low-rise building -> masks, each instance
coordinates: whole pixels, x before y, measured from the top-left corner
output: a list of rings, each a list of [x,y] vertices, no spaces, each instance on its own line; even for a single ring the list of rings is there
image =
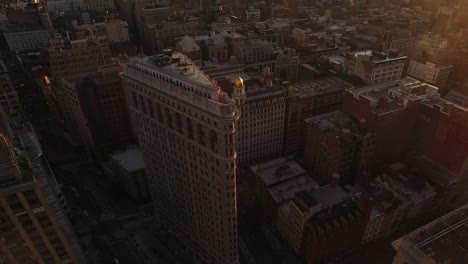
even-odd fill
[[[10,50],[15,52],[19,52],[27,50],[34,50],[44,48],[46,48],[50,40],[50,36],[48,30],[44,28],[39,28],[37,29],[22,29],[20,30],[10,29],[4,32],[4,36],[7,42],[8,46]]]
[[[184,36],[176,45],[176,50],[181,52],[183,53],[193,61],[195,61],[201,59],[201,51],[200,47],[193,38],[192,38],[188,36]]]
[[[5,29],[3,34],[10,50],[17,53],[22,51],[43,49],[47,48],[50,38],[54,35],[52,24],[47,9],[41,4],[30,4],[16,8],[9,8],[5,10],[6,16],[8,20],[5,25]]]
[[[81,6],[84,10],[101,11],[106,11],[111,10],[115,8],[114,1],[112,0],[81,0]]]
[[[255,22],[260,21],[260,17],[261,13],[260,10],[252,6],[251,6],[245,11],[246,19],[251,22]]]
[[[58,13],[61,12],[68,12],[74,9],[82,6],[82,0],[49,0],[46,2],[47,8],[50,12]]]
[[[436,86],[441,89],[446,88],[447,81],[449,77],[451,70],[454,67],[451,65],[444,65],[428,61],[424,63],[415,60],[411,60],[409,64],[408,69],[407,75],[414,78],[419,80]]]
[[[109,44],[125,43],[126,42],[130,41],[129,30],[128,22],[120,20],[115,20],[105,21],[105,28],[107,37]]]
[[[274,59],[275,56],[274,51],[273,43],[269,41],[257,39],[247,40],[239,43],[233,46],[233,55],[239,59],[241,63],[248,64],[254,63],[261,62]]]
[[[124,91],[121,82],[120,75],[123,71],[123,67],[119,63],[100,66],[96,72],[70,76],[63,78],[64,102],[65,108],[62,109],[73,134],[78,142],[88,148],[96,158],[100,159],[105,158],[107,154],[115,146],[132,142],[133,138],[133,133],[128,116]]]
[[[129,31],[128,27],[128,23],[119,19],[113,19],[108,21],[97,23],[81,25],[78,25],[76,21],[73,22],[73,27],[70,33],[74,40],[80,40],[88,38],[90,34],[91,35],[102,38],[107,38],[108,43],[112,45],[113,44],[125,43],[130,41]]]
[[[366,184],[369,177],[375,144],[374,139],[375,135],[367,127],[365,121],[358,123],[340,111],[334,112],[315,117],[309,118],[305,120],[308,126],[307,131],[304,148],[304,167],[313,173],[312,174],[318,178],[321,184],[328,184],[334,182],[341,182],[350,183],[359,182]]]
[[[271,207],[274,211],[284,204],[289,202],[293,197],[297,193],[304,190],[312,190],[319,187],[318,183],[307,173],[303,167],[290,157],[287,156],[254,165],[249,168],[250,172],[247,176],[246,182],[249,187],[253,187],[253,191],[263,204]]]
[[[387,39],[381,42],[382,48],[385,51],[397,50],[402,52],[406,54],[411,48],[413,44],[414,40],[414,37],[408,34],[406,35],[407,34],[403,35],[392,35]]]
[[[450,90],[445,98],[447,100],[461,106],[465,108],[468,108],[468,87],[465,88],[460,90]]]
[[[404,236],[394,241],[392,245],[396,252],[393,264],[405,264],[460,263],[465,263],[468,258],[466,237],[468,236],[468,205],[465,205]]]
[[[48,53],[49,57],[52,76],[58,81],[65,76],[91,72],[95,72],[98,67],[105,64],[111,63],[111,54],[107,39],[91,36],[85,39],[79,40],[71,40],[64,38],[55,39],[50,42]]]
[[[142,152],[138,146],[131,146],[122,151],[115,151],[109,155],[109,159],[103,166],[113,179],[122,187],[123,187],[131,199],[137,201],[143,201],[149,199],[149,191],[145,173],[145,167]]]
[[[294,49],[285,49],[280,51],[276,58],[275,63],[275,76],[282,81],[287,81],[291,83],[294,83],[298,81],[299,57],[295,53]]]
[[[347,55],[344,66],[344,70],[347,74],[358,77],[364,82],[368,84],[373,84],[382,83],[388,81],[401,79],[407,58],[407,57],[399,54],[399,52],[393,51],[386,53],[384,53],[367,50],[368,51],[357,52]]]
[[[144,42],[148,52],[153,53],[169,48],[174,48],[177,42],[176,39],[187,35],[193,36],[196,34],[198,25],[196,22],[186,21],[169,21],[164,23],[152,24],[145,25]]]
[[[410,144],[422,140],[414,135],[416,130],[415,122],[418,116],[418,109],[417,105],[424,100],[437,97],[438,88],[434,86],[424,83],[409,77],[400,80],[387,82],[379,84],[368,85],[347,90],[344,94],[343,105],[343,111],[355,120],[365,120],[369,128],[375,132],[375,153],[374,158],[375,166],[380,166],[398,161],[404,159],[404,155],[409,151]]]
[[[225,39],[222,35],[218,34],[215,34],[207,39],[202,46],[202,54],[204,59],[207,60],[216,60],[220,62],[224,62],[228,60],[229,56],[228,51],[228,45]]]
[[[339,257],[358,248],[370,215],[370,207],[367,201],[360,199],[353,189],[349,191],[337,185],[333,184],[312,190],[304,190],[296,193],[289,202],[281,206],[278,211],[277,222],[278,230],[294,251],[301,255],[307,264],[326,262]]]
[[[293,84],[288,87],[288,102],[287,106],[285,130],[284,152],[287,154],[302,153],[306,132],[306,127],[305,119],[335,111],[341,109],[343,94],[345,90],[353,86],[335,77],[325,77],[314,80]]]
[[[437,210],[434,210],[437,194],[437,186],[430,184],[428,178],[415,168],[400,162],[397,162],[386,167],[383,173],[371,181],[366,186],[373,203],[373,207],[371,217],[367,226],[362,242],[364,244],[377,239],[390,237],[407,226],[419,222],[423,219],[432,215]]]

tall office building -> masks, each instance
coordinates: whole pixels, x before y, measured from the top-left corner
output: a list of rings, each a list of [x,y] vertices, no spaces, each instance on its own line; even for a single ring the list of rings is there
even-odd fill
[[[18,127],[7,126],[8,128],[3,127],[0,134],[0,263],[45,263],[84,263],[78,242],[68,218],[64,199],[57,184],[51,174],[44,157],[35,134],[30,125],[25,124]]]
[[[67,104],[66,95],[66,89],[63,88],[62,78],[68,76],[86,73],[96,72],[99,66],[111,63],[112,61],[111,52],[107,40],[102,38],[91,36],[85,39],[72,41],[66,38],[58,38],[50,42],[48,51],[51,73],[54,81],[52,82],[48,77],[43,79],[43,92],[47,101],[49,108],[57,122],[61,127],[64,123],[64,127],[68,132],[67,136],[74,145],[79,143],[75,136],[76,132],[72,129],[73,123],[73,105]]]
[[[363,119],[360,123],[356,122],[339,110],[330,113],[315,117],[309,118],[305,120],[308,126],[306,136],[304,147],[304,166],[316,176],[320,184],[328,184],[338,180],[342,182],[359,182],[365,184],[370,171],[371,163],[374,151],[374,134],[366,128],[366,123]]]
[[[0,61],[0,105],[3,110],[9,115],[18,115],[20,108],[20,104],[19,99],[14,86],[12,82],[7,68],[3,61]]]
[[[307,125],[303,120],[316,116],[336,111],[341,108],[343,93],[346,89],[353,87],[351,85],[335,77],[325,77],[320,79],[293,84],[288,87],[288,100],[286,114],[285,130],[284,149],[285,154],[303,153],[304,141],[306,137]]]
[[[64,77],[62,81],[65,96],[63,96],[64,103],[67,107],[66,120],[71,128],[72,133],[80,143],[87,147],[97,159],[107,158],[107,154],[117,145],[127,144],[133,142],[133,134],[128,117],[125,98],[120,76],[124,68],[118,63],[114,63],[101,66],[94,72]]]
[[[58,81],[65,76],[90,72],[95,72],[98,67],[105,64],[111,63],[111,52],[107,40],[104,38],[100,38],[91,36],[86,39],[70,41],[69,39],[62,38],[51,41],[48,51],[52,76]]]
[[[157,219],[166,226],[192,251],[195,263],[216,263],[231,264],[238,263],[237,240],[236,174],[235,123],[239,114],[232,100],[185,56],[178,53],[135,59],[128,63],[123,75],[124,84],[130,111],[144,156],[145,165]]]
[[[270,70],[267,68],[259,78],[252,78],[244,80],[239,77],[234,80],[233,87],[232,97],[242,114],[237,124],[237,138],[236,147],[239,162],[248,162],[257,161],[261,159],[279,156],[282,150],[284,133],[283,130],[285,117],[286,99],[286,89],[281,85],[273,82]]]

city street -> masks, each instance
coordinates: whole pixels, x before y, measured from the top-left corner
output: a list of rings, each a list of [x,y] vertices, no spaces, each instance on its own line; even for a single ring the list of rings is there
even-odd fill
[[[143,259],[136,244],[132,239],[139,228],[143,228],[154,225],[148,222],[148,218],[151,218],[152,208],[151,203],[141,204],[133,203],[122,189],[104,175],[96,164],[89,162],[80,150],[75,150],[62,140],[56,138],[52,139],[43,138],[43,147],[71,211],[72,222],[78,235],[90,263],[117,263],[121,264],[150,263],[160,264],[173,263],[171,254],[172,250],[167,248],[168,243],[159,240],[155,237],[151,237],[150,245],[155,246],[154,252],[161,252],[161,258],[155,257],[149,259]]]

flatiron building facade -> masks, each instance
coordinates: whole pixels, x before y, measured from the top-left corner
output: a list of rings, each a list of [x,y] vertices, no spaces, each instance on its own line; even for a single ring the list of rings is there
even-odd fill
[[[135,128],[144,157],[146,170],[157,219],[173,232],[193,254],[194,263],[233,264],[238,263],[237,234],[236,177],[235,124],[239,114],[232,100],[185,56],[179,53],[134,59],[128,63],[122,76],[124,84],[132,122]]]

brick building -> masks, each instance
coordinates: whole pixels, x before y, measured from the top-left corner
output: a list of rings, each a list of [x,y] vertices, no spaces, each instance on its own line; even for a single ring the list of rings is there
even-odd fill
[[[96,72],[70,76],[63,78],[64,104],[65,108],[62,109],[66,122],[72,127],[72,135],[77,142],[83,145],[91,151],[96,158],[101,159],[106,158],[107,154],[113,147],[130,143],[133,141],[133,133],[128,116],[124,91],[121,82],[120,74],[123,72],[123,66],[117,63],[115,64],[110,64],[99,67]]]
[[[416,121],[417,120],[421,101],[432,96],[438,96],[436,87],[423,83],[411,78],[406,78],[397,81],[393,81],[375,85],[366,86],[350,90],[345,93],[343,103],[343,111],[354,119],[365,121],[368,127],[375,132],[375,154],[374,158],[375,166],[397,161],[402,159],[403,155],[409,151],[414,142],[413,138]]]
[[[343,112],[338,111],[311,118],[305,120],[308,126],[304,147],[304,162],[305,168],[311,171],[313,175],[319,179],[321,184],[327,184],[338,181],[350,183],[357,181],[366,181],[370,172],[371,164],[374,151],[374,139],[375,135],[367,128],[365,122],[359,124],[343,113]]]
[[[284,152],[287,154],[302,153],[306,131],[306,126],[305,119],[335,111],[341,109],[342,100],[345,89],[351,88],[351,85],[335,77],[326,77],[310,81],[294,84],[288,87],[288,99],[286,117],[285,131]]]

